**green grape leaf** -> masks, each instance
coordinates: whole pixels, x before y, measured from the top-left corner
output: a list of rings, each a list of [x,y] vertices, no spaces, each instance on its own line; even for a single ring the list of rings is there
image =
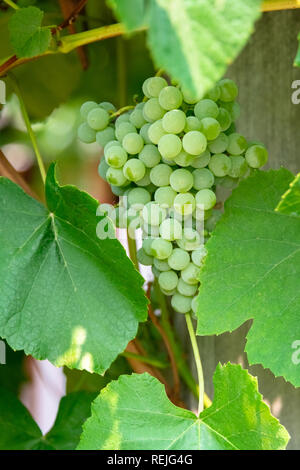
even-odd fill
[[[66,365],[71,368],[85,369],[91,372],[103,373],[136,335],[139,321],[145,321],[147,317],[147,301],[142,287],[143,279],[134,268],[120,243],[115,239],[98,240],[96,233],[96,211],[99,204],[92,197],[73,186],[59,186],[55,177],[55,165],[51,164],[46,183],[46,199],[49,210],[23,192],[21,188],[5,178],[0,178],[0,319],[0,337],[4,337],[12,348],[21,349],[38,359],[47,359],[59,366]],[[106,219],[107,224],[112,224]]]
[[[83,391],[70,394],[62,398],[60,404],[57,417],[53,427],[47,435],[43,436],[41,430],[33,419],[28,411],[15,395],[3,388],[0,388],[0,421],[1,429],[6,431],[0,433],[0,450],[72,450],[76,448],[82,431],[82,425],[90,415],[90,408],[91,402],[95,397],[95,393],[81,392]]]
[[[276,209],[280,212],[291,215],[296,215],[300,217],[300,172],[295,178],[290,185],[290,187],[284,195],[283,195],[281,200]]]
[[[113,9],[118,20],[123,22],[128,32],[132,31],[140,27],[144,24],[145,14],[145,0],[130,0],[128,3],[128,0],[108,0],[108,5]]]
[[[49,28],[41,26],[44,14],[39,8],[32,6],[18,9],[11,17],[9,23],[10,40],[16,55],[20,58],[27,58],[36,56],[45,52],[49,46],[51,38],[51,32]]]
[[[258,391],[257,380],[239,366],[228,363],[224,366],[218,365],[214,377],[215,396],[212,406],[203,411],[198,418],[193,412],[178,407],[170,402],[163,386],[158,380],[147,374],[134,374],[130,376],[121,376],[118,381],[111,382],[93,402],[90,417],[83,426],[83,431],[77,449],[84,450],[234,450],[257,450],[284,449],[287,444],[289,436],[286,430],[271,414],[267,405],[262,401],[262,397]]]
[[[201,285],[198,298],[198,320],[197,335],[212,335],[234,330],[247,320],[254,319],[253,324],[247,336],[246,350],[250,364],[260,363],[271,370],[276,376],[282,376],[296,386],[300,386],[300,369],[297,361],[293,359],[295,355],[294,347],[300,336],[299,310],[300,306],[299,278],[300,272],[300,218],[274,211],[293,178],[289,170],[281,169],[277,171],[258,172],[242,182],[225,204],[225,212],[206,246],[208,254],[200,274]]]
[[[150,24],[148,42],[157,66],[163,68],[185,87],[193,92],[203,93],[209,90],[224,73],[229,65],[236,57],[253,31],[254,25],[260,14],[261,0],[224,0],[220,1],[202,0],[153,0],[151,5]]]

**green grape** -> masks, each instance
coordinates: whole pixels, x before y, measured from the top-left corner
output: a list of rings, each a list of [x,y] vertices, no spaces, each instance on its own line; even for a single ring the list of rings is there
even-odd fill
[[[132,123],[128,122],[123,122],[118,125],[115,132],[117,139],[121,142],[122,142],[125,136],[130,133],[135,133],[137,132],[135,127]]]
[[[210,160],[211,156],[210,152],[207,149],[206,151],[199,155],[194,158],[190,165],[194,168],[203,168],[207,166]]]
[[[189,297],[193,297],[195,294],[198,288],[198,286],[197,284],[193,284],[193,285],[187,283],[181,278],[180,278],[177,285],[177,289],[180,294]]]
[[[218,85],[220,88],[220,100],[225,102],[234,101],[236,98],[238,94],[238,88],[234,81],[225,78],[220,81],[219,81]]]
[[[92,143],[96,141],[96,133],[87,123],[83,123],[79,126],[78,131],[78,138],[84,143]]]
[[[218,114],[216,118],[220,125],[221,131],[225,131],[229,129],[232,123],[232,119],[230,114],[226,109],[221,107],[219,110]]]
[[[151,98],[144,104],[143,111],[143,115],[144,119],[148,122],[152,122],[156,121],[160,119],[164,116],[165,112],[165,110],[161,107],[159,103],[158,98]]]
[[[147,255],[152,256],[152,252],[151,249],[152,243],[154,240],[154,238],[145,238],[142,243],[142,246]]]
[[[176,288],[178,281],[178,277],[175,271],[170,270],[170,271],[163,272],[159,275],[158,282],[161,288],[165,289],[166,290],[172,290]]]
[[[169,111],[163,116],[162,121],[162,125],[164,130],[168,133],[173,134],[177,134],[181,133],[184,129],[186,124],[186,117],[185,113],[181,110],[176,109],[174,110]]]
[[[223,177],[217,177],[215,180],[217,186],[220,186],[231,190],[235,188],[238,184],[239,180],[238,178],[233,178],[227,175]]]
[[[106,128],[109,122],[109,115],[107,111],[103,109],[98,107],[91,110],[89,112],[87,116],[87,122],[89,126],[93,129],[98,131]]]
[[[144,248],[140,248],[137,252],[137,258],[139,263],[146,266],[151,266],[153,263],[153,257],[146,254],[146,252],[142,249]]]
[[[152,272],[155,278],[158,278],[160,274],[160,271],[154,266],[152,266]],[[169,294],[165,293],[163,294],[167,295]]]
[[[175,293],[172,297],[171,300],[171,304],[174,310],[178,312],[183,314],[187,313],[191,310],[191,306],[192,298],[190,297],[185,296],[179,293]]]
[[[164,158],[172,160],[174,158],[179,154],[182,148],[182,144],[181,140],[177,135],[173,134],[167,134],[163,136],[159,139],[158,145],[158,149],[160,153]]]
[[[155,267],[161,272],[165,272],[170,271],[171,268],[166,260],[160,260],[156,258],[154,258],[153,262]]]
[[[181,271],[181,276],[184,282],[185,282],[190,285],[194,285],[199,283],[198,279],[200,271],[199,267],[197,266],[192,262],[190,262],[186,268]]]
[[[266,148],[264,146],[260,145],[251,145],[247,150],[245,156],[246,160],[248,164],[251,168],[259,168],[263,166],[267,163],[268,159],[268,152]]]
[[[150,202],[151,198],[151,197],[149,193],[146,189],[142,188],[134,188],[129,191],[128,196],[128,203],[130,207],[132,206],[137,207],[141,207],[141,208],[149,202]]]
[[[163,289],[160,287],[161,292],[166,296],[171,296],[175,294],[176,292],[176,288],[172,290],[167,290]]]
[[[208,143],[208,147],[210,151],[210,152],[220,154],[218,153],[222,153],[227,149],[228,143],[228,137],[226,134],[222,133],[220,133],[218,137],[210,142]]]
[[[191,306],[192,310],[195,315],[197,315],[197,296],[196,296],[192,299]]]
[[[111,167],[107,170],[106,175],[106,179],[109,184],[116,186],[123,186],[127,181],[127,179],[123,172],[123,170],[121,169],[113,168]]]
[[[142,211],[142,217],[146,224],[153,226],[158,226],[163,222],[166,217],[166,211],[165,209],[160,207],[156,202],[152,201],[153,202],[148,202],[144,207]]]
[[[144,119],[143,112],[143,108],[138,108],[137,106],[132,112],[129,117],[130,123],[138,129],[142,128],[146,123],[146,120]]]
[[[177,194],[177,192],[173,190],[170,186],[163,186],[165,187],[160,187],[155,191],[154,198],[155,200],[161,207],[166,208],[170,208],[173,206],[174,200]]]
[[[197,207],[201,208],[202,206],[204,210],[208,210],[214,207],[216,203],[216,196],[214,192],[210,189],[201,189],[201,190],[197,192],[195,196]]]
[[[114,168],[119,168],[123,167],[127,160],[128,156],[126,152],[122,147],[118,146],[112,146],[106,150],[105,155],[105,159],[108,165]]]
[[[182,167],[186,167],[190,165],[195,158],[195,156],[189,154],[183,150],[174,158],[174,163]]]
[[[208,117],[217,118],[217,117],[219,110],[218,106],[213,100],[207,99],[202,99],[204,100],[200,100],[195,106],[194,109],[194,113],[197,118],[201,121],[204,118]]]
[[[207,93],[206,98],[211,100],[215,102],[219,100],[220,99],[221,91],[220,87],[217,85],[216,85]]]
[[[239,178],[245,175],[248,169],[248,165],[247,162],[243,156],[230,156],[231,163],[231,167],[228,173],[229,176],[233,178]]]
[[[172,253],[168,260],[169,267],[177,271],[181,270],[186,268],[190,261],[190,257],[187,251],[184,250],[180,248],[175,248]]]
[[[235,102],[222,102],[221,104],[222,108],[226,109],[230,114],[231,116],[232,121],[236,121],[239,118],[240,114],[240,107],[239,103]]]
[[[173,86],[167,86],[162,89],[159,95],[159,100],[160,106],[164,109],[168,111],[175,109],[177,109],[181,106],[183,97],[181,91],[177,88]]]
[[[148,132],[149,129],[152,124],[150,123],[146,123],[148,124],[145,124],[141,127],[140,132],[139,132],[141,136],[146,144],[151,144],[152,142],[149,137]]]
[[[119,196],[123,196],[127,188],[123,187],[119,187],[117,186],[111,185],[111,190],[114,195]]]
[[[96,140],[99,145],[104,148],[106,144],[115,139],[115,135],[114,128],[110,126],[105,129],[96,133]]]
[[[240,134],[236,133],[232,133],[232,134],[228,136],[228,141],[227,150],[229,154],[234,155],[242,155],[247,149],[248,145],[246,139]]]
[[[153,239],[159,238],[160,235],[159,230],[159,226],[156,226],[148,224],[142,221],[141,227],[144,235],[148,237],[155,238]]]
[[[148,78],[144,81],[142,86],[142,90],[144,94],[147,98],[151,98],[151,96],[148,90],[148,83],[150,82],[151,78],[150,76],[149,78]]]
[[[201,267],[202,265],[203,260],[207,254],[206,248],[203,245],[202,247],[196,250],[192,251],[191,256],[193,262],[196,266]]]
[[[181,90],[183,97],[184,102],[188,104],[195,104],[202,98],[203,94],[202,95],[201,97],[198,92],[198,96],[194,93],[193,93],[188,90],[184,88],[181,89]]]
[[[104,155],[105,155],[107,151],[110,147],[117,146],[121,147],[121,143],[117,140],[113,140],[109,142],[105,145],[104,150]]]
[[[190,131],[184,135],[182,142],[183,147],[186,152],[192,155],[198,155],[202,153],[206,150],[207,145],[207,141],[205,135],[199,131]]]
[[[149,185],[151,184],[150,175],[150,170],[146,168],[146,170],[144,176],[139,180],[134,183],[138,186],[145,187],[146,187],[149,193],[151,192],[148,189]]]
[[[231,168],[231,161],[229,157],[227,155],[223,154],[216,154],[211,157],[208,167],[209,166],[210,171],[211,171],[215,176],[220,177],[226,176],[229,172]]]
[[[169,241],[173,241],[181,238],[182,234],[182,227],[181,223],[177,220],[172,218],[169,218],[164,220],[161,224],[159,228],[159,232],[162,238]]]
[[[87,117],[89,113],[92,109],[94,109],[98,108],[98,104],[96,102],[92,101],[88,101],[84,103],[83,103],[80,108],[80,112],[81,116],[83,119],[87,119]]]
[[[178,192],[182,193],[187,192],[192,188],[193,184],[193,177],[192,175],[188,170],[184,169],[178,169],[174,171],[173,171],[171,175],[170,176],[170,184],[173,189]]]
[[[172,170],[171,167],[166,164],[160,164],[151,169],[150,174],[150,179],[152,183],[156,186],[160,187],[163,186],[168,186],[170,182],[170,178],[172,174]]]
[[[136,158],[132,158],[126,162],[123,168],[123,172],[125,177],[130,181],[137,181],[141,180],[144,176],[146,171],[146,169],[144,165],[140,160]]]
[[[186,123],[184,129],[184,130],[186,133],[193,130],[197,130],[200,131],[201,129],[201,123],[199,119],[197,117],[193,116],[190,116],[186,117]]]
[[[168,86],[168,84],[166,80],[162,77],[151,77],[147,83],[147,91],[150,96],[151,97],[158,98],[159,95],[162,89]]]
[[[208,169],[206,168],[200,168],[202,169],[197,169],[193,171],[192,176],[193,174],[194,182],[193,187],[198,191],[202,189],[211,188],[214,184],[214,176],[212,172]]]
[[[141,152],[143,148],[144,144],[144,142],[142,138],[139,134],[133,132],[126,135],[125,136],[122,141],[122,145],[127,152],[132,155],[135,155]]]
[[[221,128],[219,123],[216,119],[209,117],[201,119],[201,131],[209,141],[216,139],[219,135],[221,131]]]
[[[180,193],[175,197],[174,202],[174,208],[176,212],[182,215],[188,215],[192,214],[195,208],[195,199],[193,195],[191,193],[187,192],[188,193]]]
[[[116,108],[112,103],[108,102],[101,102],[99,105],[100,107],[104,109],[108,112],[112,112],[112,113],[116,112]]]
[[[151,124],[148,130],[148,135],[150,142],[156,145],[157,145],[159,141],[166,133],[163,128],[162,125],[162,119],[161,119]]]
[[[139,154],[139,158],[144,164],[147,168],[152,168],[159,164],[160,160],[161,160],[161,156],[156,146],[152,144],[149,144],[145,145],[141,152]]]
[[[155,238],[157,239],[154,239],[151,245],[151,252],[154,257],[159,259],[162,260],[169,258],[172,252],[173,248],[173,247],[171,242],[164,239],[159,238]]]
[[[201,245],[201,237],[199,233],[194,229],[192,228],[185,228],[183,232],[183,234],[182,238],[177,241],[178,246],[182,249],[188,251],[192,251],[200,247]]]
[[[106,161],[105,158],[101,158],[100,163],[98,167],[98,172],[101,178],[105,180],[106,180],[106,173],[109,168],[109,166]]]
[[[162,159],[162,163],[164,163],[170,166],[176,166],[175,158],[174,160],[170,160],[163,158]]]
[[[118,117],[115,122],[115,125],[117,129],[119,125],[125,122],[129,122],[130,118],[130,114],[128,113],[124,113],[119,116]]]

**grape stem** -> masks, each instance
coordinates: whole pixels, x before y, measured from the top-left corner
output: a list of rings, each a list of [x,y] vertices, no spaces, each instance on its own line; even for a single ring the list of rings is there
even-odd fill
[[[26,126],[28,134],[30,138],[37,160],[38,165],[43,183],[45,183],[46,177],[46,172],[41,154],[38,147],[37,140],[32,128],[25,104],[20,88],[16,79],[13,74],[9,73],[9,77],[11,81],[15,92],[18,98],[20,106],[20,110]]]
[[[199,350],[195,333],[194,328],[192,322],[191,313],[185,314],[187,327],[189,334],[192,346],[195,361],[198,375],[199,390],[198,411],[198,417],[204,408],[204,381],[202,365]]]
[[[125,106],[121,108],[110,116],[110,119],[111,121],[118,117],[122,114],[128,111],[129,110],[134,109],[135,106],[131,105],[127,106]]]
[[[167,368],[170,365],[166,362],[163,362],[155,358],[149,357],[150,356],[145,356],[127,351],[125,351],[120,355],[126,358],[138,360],[139,361],[153,366],[158,368],[163,369]]]
[[[136,244],[136,242],[134,238],[132,238],[127,229],[127,237],[129,253],[130,258],[137,270],[138,272],[139,270],[139,265],[137,257]]]
[[[9,6],[13,8],[14,10],[18,10],[20,7],[11,0],[4,0],[4,4],[5,3]]]

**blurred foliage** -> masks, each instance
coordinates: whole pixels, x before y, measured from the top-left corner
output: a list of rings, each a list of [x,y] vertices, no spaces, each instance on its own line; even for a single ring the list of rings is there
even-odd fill
[[[6,388],[14,394],[18,395],[21,386],[27,379],[26,373],[24,367],[25,357],[26,357],[23,351],[14,351],[9,347],[4,340],[6,352],[6,364],[0,364],[0,387]]]

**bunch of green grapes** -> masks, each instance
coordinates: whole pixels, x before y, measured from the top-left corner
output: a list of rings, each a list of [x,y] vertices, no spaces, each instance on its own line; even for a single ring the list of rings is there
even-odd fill
[[[181,87],[170,85],[162,76],[147,78],[143,85],[144,99],[126,112],[117,112],[112,104],[105,102],[98,104],[89,100],[81,106],[81,115],[84,120],[78,131],[79,138],[86,143],[98,142],[105,150],[99,166],[99,175],[111,185],[113,193],[126,202],[119,205],[116,211],[116,227],[132,229],[131,237],[136,229],[141,227],[143,234],[143,243],[137,258],[142,265],[150,265],[163,293],[171,297],[171,303],[175,311],[182,313],[195,312],[195,300],[199,284],[199,272],[206,253],[204,243],[218,218],[218,211],[214,209],[216,202],[216,185],[223,184],[233,186],[253,169],[261,168],[267,162],[268,152],[260,142],[248,142],[245,137],[236,132],[234,121],[239,117],[239,105],[236,101],[239,89],[231,79],[223,79],[204,97],[195,97]]]

